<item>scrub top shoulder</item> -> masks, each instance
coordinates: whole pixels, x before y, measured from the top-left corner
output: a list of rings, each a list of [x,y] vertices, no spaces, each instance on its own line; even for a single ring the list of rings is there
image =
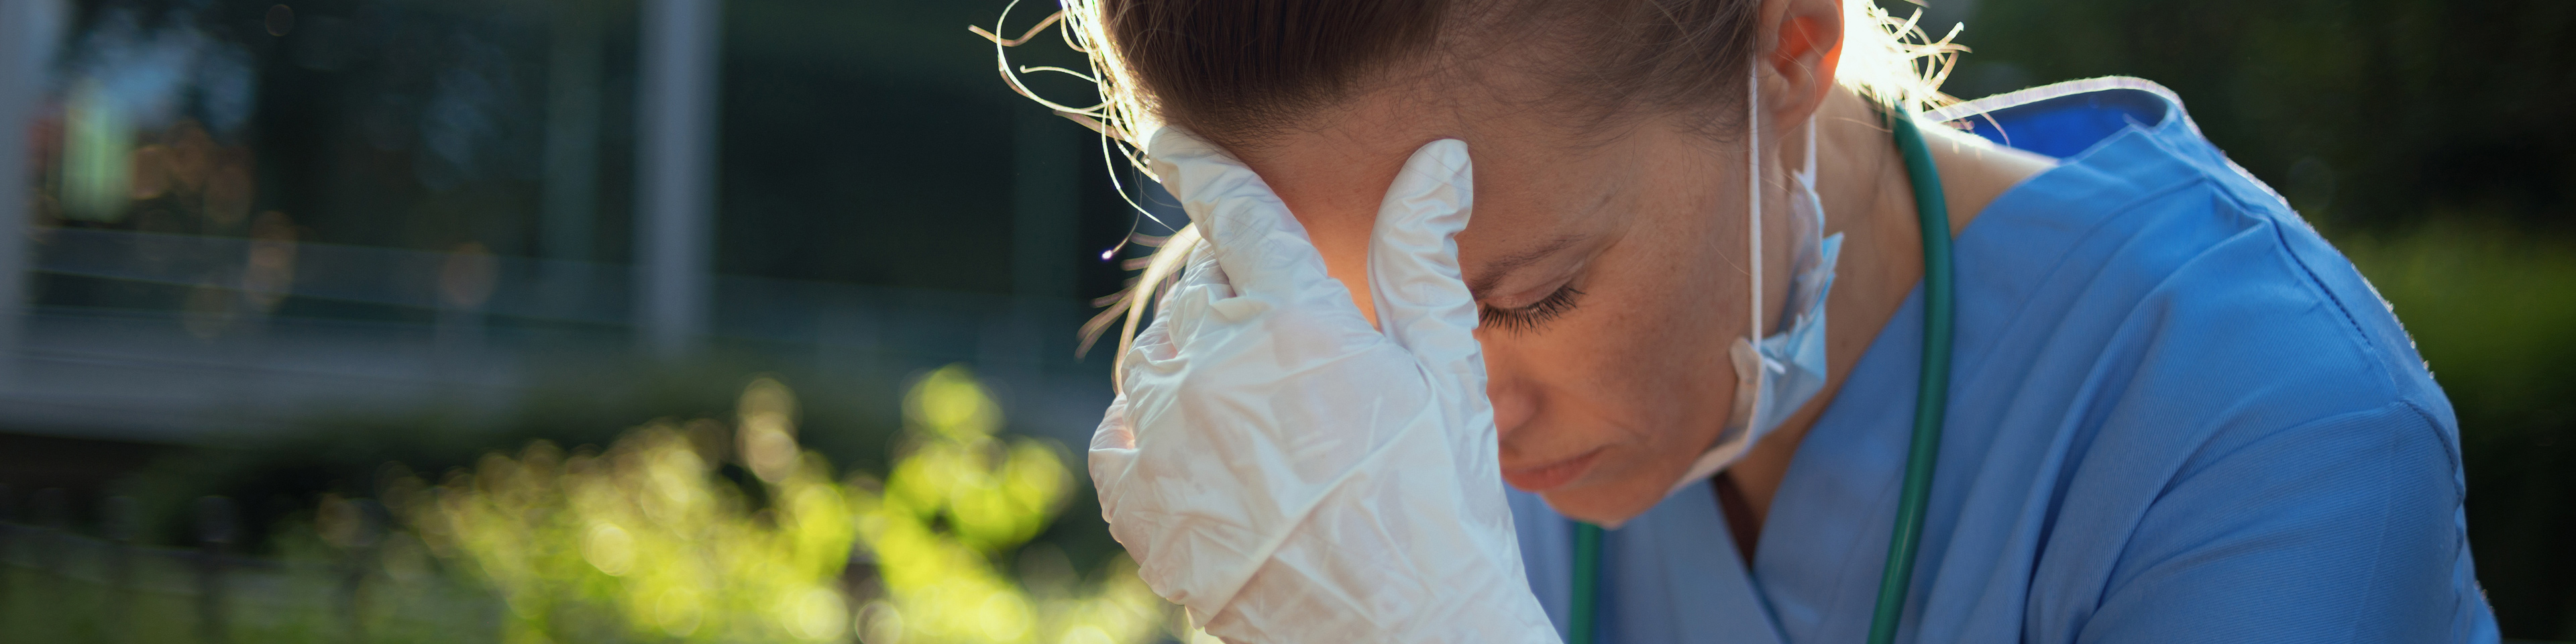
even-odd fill
[[[1992,140],[2065,160],[1995,199],[1956,239],[1957,323],[1948,408],[1927,521],[1898,640],[1926,642],[2495,642],[2499,636],[2476,582],[2465,534],[2456,418],[2396,319],[2360,275],[2277,196],[2206,141],[2170,92],[2140,79],[2106,78],[2042,87],[1965,104],[1937,114]],[[1857,642],[1865,638],[1898,497],[1922,342],[1920,285],[1865,353],[1799,448],[1773,502],[1750,567],[1740,560],[1706,483],[1689,486],[1605,537],[1595,642]],[[1528,493],[1510,494],[1531,585],[1562,631],[1572,603],[1571,523]]]

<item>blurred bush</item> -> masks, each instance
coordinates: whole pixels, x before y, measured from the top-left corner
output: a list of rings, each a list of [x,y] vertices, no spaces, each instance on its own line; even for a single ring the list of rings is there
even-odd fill
[[[602,449],[530,442],[514,456],[494,453],[432,485],[397,465],[388,465],[380,501],[326,494],[305,520],[275,532],[276,559],[252,559],[136,546],[130,534],[103,540],[13,527],[0,538],[0,641],[161,641],[196,633],[240,641],[513,642],[1029,642],[1105,644],[1159,640],[1173,621],[1170,607],[1146,589],[1122,556],[1083,576],[1060,550],[1028,543],[1051,523],[1076,486],[1058,445],[996,435],[1002,416],[985,389],[960,365],[924,376],[905,397],[906,425],[892,470],[881,482],[863,473],[836,478],[827,459],[799,445],[797,398],[775,379],[757,379],[741,394],[733,422],[661,420],[630,430]]]

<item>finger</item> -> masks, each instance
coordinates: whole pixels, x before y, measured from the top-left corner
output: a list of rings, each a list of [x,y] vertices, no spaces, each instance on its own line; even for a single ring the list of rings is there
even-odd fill
[[[1122,379],[1134,378],[1135,372],[1177,357],[1180,348],[1171,331],[1175,317],[1171,312],[1171,307],[1165,306],[1145,327],[1134,336],[1124,354],[1120,356],[1119,368],[1124,372],[1120,374]]]
[[[1482,392],[1483,370],[1473,332],[1477,324],[1477,307],[1460,275],[1455,237],[1469,222],[1472,206],[1472,168],[1464,142],[1446,139],[1424,145],[1409,159],[1383,199],[1370,245],[1369,273],[1380,325],[1385,335],[1453,382]]]
[[[1156,173],[1209,243],[1237,293],[1265,295],[1284,300],[1326,285],[1329,281],[1323,261],[1304,230],[1262,178],[1222,150],[1173,127],[1166,127],[1151,139],[1148,150]]]
[[[1167,295],[1159,299],[1153,319],[1132,340],[1115,367],[1119,372],[1121,389],[1110,413],[1113,421],[1126,404],[1128,388],[1149,386],[1155,376],[1172,374],[1186,367],[1188,359],[1181,355],[1191,339],[1213,326],[1211,310],[1229,302],[1241,301],[1247,298],[1233,298],[1221,267],[1217,266],[1205,246],[1190,250],[1182,273]],[[1100,431],[1095,436],[1094,450],[1100,449],[1109,429],[1106,419]],[[1132,429],[1122,429],[1120,435],[1124,447],[1133,448]]]
[[[1122,488],[1128,472],[1132,470],[1136,455],[1132,424],[1128,416],[1129,403],[1126,395],[1121,393],[1113,399],[1093,437],[1087,455],[1088,472],[1095,487],[1102,510],[1102,517],[1105,522],[1109,520],[1121,497],[1117,492]]]
[[[1230,322],[1240,320],[1268,307],[1255,298],[1238,298],[1229,275],[1212,246],[1202,243],[1190,250],[1181,277],[1173,286],[1157,319],[1171,318],[1173,338],[1181,346],[1186,346],[1190,340]]]
[[[1096,452],[1106,449],[1134,449],[1134,440],[1131,424],[1127,417],[1128,399],[1123,392],[1114,397],[1112,402],[1106,410],[1102,421],[1096,429],[1090,445],[1090,450]],[[1095,479],[1101,473],[1094,471]]]

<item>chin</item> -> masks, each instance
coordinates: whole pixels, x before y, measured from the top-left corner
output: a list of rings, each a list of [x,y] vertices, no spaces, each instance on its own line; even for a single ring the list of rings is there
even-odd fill
[[[1659,504],[1665,495],[1663,486],[1653,486],[1652,490],[1641,489],[1634,481],[1609,481],[1601,484],[1563,488],[1542,493],[1541,497],[1555,512],[1570,518],[1608,528],[1616,528]]]

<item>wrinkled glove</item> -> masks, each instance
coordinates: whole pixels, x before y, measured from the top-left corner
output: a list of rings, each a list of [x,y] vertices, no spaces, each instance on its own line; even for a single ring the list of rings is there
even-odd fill
[[[1454,237],[1470,220],[1471,173],[1464,143],[1448,139],[1425,145],[1409,159],[1382,202],[1367,260],[1380,328],[1371,326],[1276,195],[1251,170],[1213,146],[1167,127],[1148,147],[1156,170],[1205,237],[1159,315],[1124,356],[1124,387],[1094,437],[1088,464],[1112,533],[1140,564],[1142,578],[1161,596],[1188,607],[1196,626],[1231,642],[1558,642],[1558,637],[1528,585],[1498,470],[1497,441],[1475,329],[1478,309],[1459,275]]]

